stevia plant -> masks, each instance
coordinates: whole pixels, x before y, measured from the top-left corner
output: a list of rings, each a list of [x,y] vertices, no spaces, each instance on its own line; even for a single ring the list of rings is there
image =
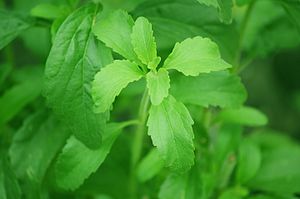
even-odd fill
[[[265,99],[276,99],[273,85],[268,87],[268,77],[275,72],[264,71],[270,61],[274,61],[274,68],[277,54],[284,53],[287,49],[297,54],[300,43],[299,31],[300,25],[300,2],[296,0],[235,0],[87,0],[49,0],[43,3],[36,0],[15,0],[0,2],[0,195],[0,199],[58,199],[62,198],[89,199],[297,199],[300,192],[300,150],[299,143],[288,136],[266,127],[269,119],[259,108],[270,115],[270,126],[289,124],[294,130],[298,123],[292,125],[300,110],[295,99],[293,109],[294,115],[282,114],[286,117],[276,121],[276,115],[264,107],[269,107],[275,110],[288,110],[292,104],[270,102]],[[288,60],[284,59],[284,67],[290,66]],[[289,72],[288,76],[291,84],[293,75]],[[291,60],[298,57],[289,55]]]

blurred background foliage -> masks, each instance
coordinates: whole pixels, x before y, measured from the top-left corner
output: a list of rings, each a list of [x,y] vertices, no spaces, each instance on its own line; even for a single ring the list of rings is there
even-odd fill
[[[246,104],[257,108],[267,115],[269,122],[267,127],[251,134],[251,138],[273,153],[271,149],[277,143],[287,143],[292,148],[295,140],[299,141],[300,135],[300,20],[292,9],[289,15],[277,0],[254,0],[249,5],[247,0],[236,0],[232,10],[233,19],[231,23],[220,23],[218,9],[200,4],[195,0],[99,0],[104,6],[104,13],[119,8],[128,10],[134,17],[141,16],[147,17],[153,25],[159,52],[163,59],[169,54],[176,42],[198,35],[211,38],[219,45],[223,58],[235,66],[240,63],[239,73],[248,92],[248,98]],[[22,16],[22,20],[15,22],[17,26],[21,27],[19,36],[15,33],[16,40],[6,46],[1,46],[0,57],[0,143],[1,151],[6,151],[10,145],[16,131],[21,127],[23,122],[30,114],[38,111],[45,106],[43,97],[41,96],[44,65],[52,43],[52,37],[61,23],[76,7],[84,2],[79,0],[0,0],[0,8],[7,11],[1,11],[0,17],[7,17],[5,12],[13,12],[15,16]],[[72,195],[77,198],[90,192],[105,193],[118,198],[125,198],[126,188],[122,183],[129,177],[127,172],[130,137],[126,134],[119,138],[110,155],[98,171],[89,178],[82,187]],[[122,121],[135,117],[138,108],[139,98],[144,82],[132,85],[123,92],[114,105],[112,115],[113,121]],[[284,148],[276,154],[276,161],[271,154],[262,172],[267,171],[273,174],[286,169],[286,167],[272,169],[272,161],[276,162],[278,158],[293,165],[292,169],[299,170],[300,161],[292,154],[281,152],[288,149]],[[155,198],[162,180],[162,175],[147,183],[140,191],[148,193],[150,198]],[[295,190],[282,184],[266,186],[265,190]],[[70,198],[69,193],[61,194],[54,191],[50,198]],[[275,132],[267,129],[276,129],[276,134],[272,136],[267,133],[262,134],[258,132]],[[254,188],[261,179],[257,178],[249,186]],[[27,190],[35,189],[32,184],[26,184]],[[108,199],[110,198],[100,194],[97,199]],[[247,16],[247,9],[252,6],[252,12]],[[277,133],[292,137],[276,137]],[[244,17],[248,17],[246,25],[242,24]],[[47,13],[40,13],[38,9],[50,11]],[[243,192],[243,190],[233,190],[233,192]],[[225,195],[222,199],[227,199]],[[281,158],[279,154],[283,154]],[[113,174],[116,178],[112,178]]]

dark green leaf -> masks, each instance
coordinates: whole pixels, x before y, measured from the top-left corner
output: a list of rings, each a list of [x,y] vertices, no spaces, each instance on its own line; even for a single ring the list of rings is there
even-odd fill
[[[45,95],[48,103],[70,128],[77,138],[91,148],[96,148],[100,146],[101,142],[101,134],[104,128],[106,120],[106,114],[97,114],[93,112],[93,101],[91,95],[91,83],[96,73],[99,69],[112,61],[111,52],[95,39],[91,31],[94,20],[97,13],[97,9],[95,5],[90,4],[80,8],[69,16],[60,27],[55,37],[53,45],[46,63],[44,96]]]

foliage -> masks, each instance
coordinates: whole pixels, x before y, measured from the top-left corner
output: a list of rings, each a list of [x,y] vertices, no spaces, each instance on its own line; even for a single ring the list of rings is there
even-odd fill
[[[288,97],[274,102],[280,87],[271,83],[270,71],[261,74],[273,62],[277,66],[275,57],[288,50],[297,54],[291,59],[299,59],[300,35],[300,2],[296,0],[135,0],[45,0],[41,2],[34,0],[0,1],[0,199],[11,199],[89,198],[98,199],[138,198],[181,199],[293,199],[300,195],[300,146],[296,138],[300,134],[286,135],[271,128],[284,129],[285,122],[292,127],[286,129],[300,131],[299,122],[286,122],[285,117],[296,120],[300,113],[299,104],[300,87],[295,91],[289,89]],[[274,111],[279,110],[283,112],[289,108],[293,110],[291,115],[284,115]]]

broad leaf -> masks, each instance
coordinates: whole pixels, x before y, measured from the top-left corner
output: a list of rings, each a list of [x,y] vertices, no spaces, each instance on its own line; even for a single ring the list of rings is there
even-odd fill
[[[30,27],[31,26],[31,22],[27,19],[25,17],[19,16],[7,11],[0,9],[0,30],[1,28],[0,35],[0,49],[4,48],[7,44],[8,44],[14,39],[23,31]]]
[[[126,60],[116,60],[110,64],[105,67],[95,75],[95,78],[93,82],[92,91],[93,98],[95,103],[95,112],[103,112],[109,109],[115,99],[115,97],[119,95],[123,88],[124,88],[131,82],[139,80],[143,75],[142,71],[138,67],[136,64]]]
[[[238,184],[244,184],[249,181],[252,177],[254,177],[258,170],[261,164],[261,153],[259,147],[254,143],[250,141],[244,140],[244,141],[240,143],[240,146],[238,152],[238,161],[236,173],[236,180]]]
[[[146,77],[147,79],[147,86],[149,90],[150,100],[151,98],[151,103],[155,105],[159,105],[163,100],[164,98],[168,96],[169,92],[170,85],[170,81],[168,71],[163,68],[162,68],[157,72],[150,71],[147,75]]]
[[[24,122],[22,126],[17,132],[14,137],[9,152],[10,157],[12,164],[12,166],[18,177],[24,180],[28,178],[39,183],[42,183],[45,174],[53,159],[64,144],[70,133],[52,114],[47,111],[42,110],[27,118]]]
[[[243,125],[250,126],[262,126],[267,124],[268,120],[266,116],[263,113],[256,109],[249,107],[240,107],[242,108],[234,109],[225,109],[220,112],[217,119],[219,121],[221,121],[225,123],[230,123]]]
[[[200,3],[204,4],[208,6],[212,6],[218,9],[219,13],[219,17],[222,22],[227,23],[231,23],[232,19],[232,10],[233,4],[232,0],[196,0]]]
[[[48,104],[58,113],[65,123],[67,123],[76,137],[90,147],[95,148],[99,147],[101,143],[101,136],[106,120],[106,114],[97,114],[93,112],[93,102],[90,91],[91,89],[91,83],[97,71],[106,64],[111,62],[112,58],[109,50],[96,40],[91,32],[92,27],[97,9],[94,5],[90,4],[80,8],[70,15],[63,23],[60,27],[57,33],[46,64],[44,94],[47,99]]]
[[[98,167],[102,164],[110,150],[114,142],[120,133],[123,126],[122,124],[111,123],[107,125],[105,130],[103,134],[103,142],[99,149],[95,149],[95,150],[88,148],[74,137],[69,138],[66,144],[61,153],[58,157],[55,167],[55,175],[56,181],[59,187],[69,190],[73,190],[79,187],[84,181],[87,178],[94,172],[98,169]]]
[[[239,107],[245,102],[247,95],[245,88],[241,82],[240,78],[238,76],[232,75],[226,72],[214,72],[207,74],[202,74],[197,77],[192,77],[176,76],[171,82],[171,94],[184,103],[187,103],[206,107],[210,106],[231,107]]]
[[[124,11],[118,10],[113,12],[105,18],[100,18],[93,29],[93,31],[97,38],[103,42],[109,47],[124,57],[132,61],[138,61],[137,57],[133,49],[130,38],[131,37],[132,29],[134,22],[131,16]]]
[[[169,98],[165,98],[161,104],[156,106],[152,105],[150,109],[148,122],[147,123],[148,129],[148,133],[152,139],[153,145],[157,147],[158,151],[165,162],[166,166],[171,168],[171,170],[182,173],[190,169],[194,162],[194,153],[193,136],[194,138],[192,127],[193,121],[188,111],[185,106],[181,103],[176,101],[172,96],[167,97]]]
[[[147,65],[151,62],[156,58],[157,58],[156,46],[155,39],[153,35],[152,25],[151,24],[147,19],[143,17],[139,17],[135,22],[135,23],[132,30],[131,38],[133,47],[136,54],[143,64]],[[156,69],[156,66],[152,67]]]
[[[149,180],[159,173],[163,168],[164,167],[164,163],[160,156],[158,151],[156,150],[158,149],[152,149],[141,161],[137,168],[137,172],[138,178],[141,182],[145,182]]]
[[[176,43],[176,44],[172,52],[166,60],[163,66],[168,69],[175,69],[181,72],[187,76],[197,76],[201,73],[207,73],[215,71],[219,71],[224,70],[232,66],[227,63],[221,59],[220,53],[217,45],[208,38],[203,38],[199,36],[193,38],[189,38],[180,43]]]

